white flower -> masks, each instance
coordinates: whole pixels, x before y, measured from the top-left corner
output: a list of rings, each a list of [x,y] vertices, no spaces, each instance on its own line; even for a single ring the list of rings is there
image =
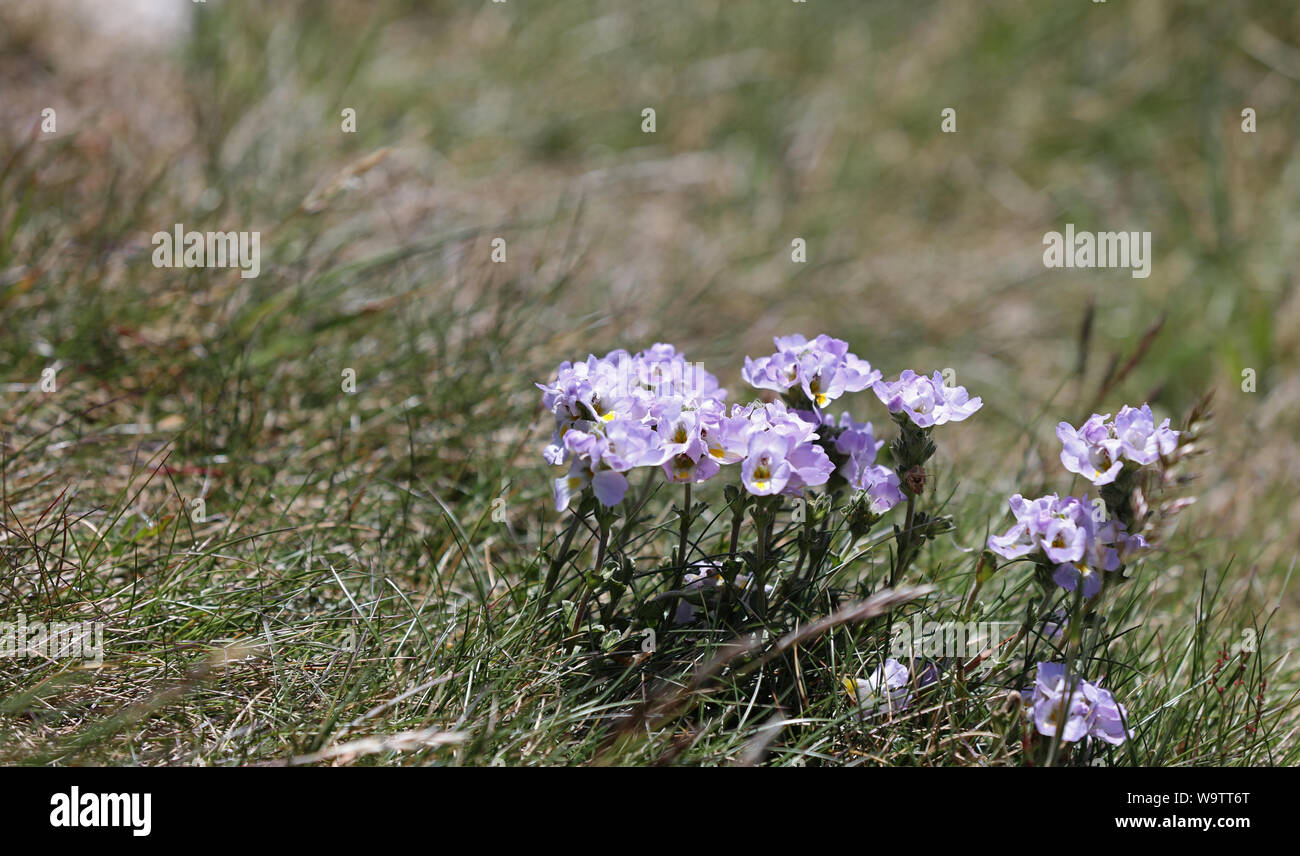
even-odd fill
[[[845,679],[844,684],[857,703],[863,715],[873,715],[882,710],[890,715],[906,710],[912,699],[909,670],[894,658],[888,658],[882,665],[878,666],[868,679]]]

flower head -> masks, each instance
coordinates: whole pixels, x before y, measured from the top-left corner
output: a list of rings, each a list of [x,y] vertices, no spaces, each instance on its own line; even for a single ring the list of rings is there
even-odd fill
[[[875,464],[876,457],[884,442],[876,440],[871,422],[856,423],[846,411],[836,427],[833,419],[826,417],[822,423],[830,430],[838,430],[834,443],[835,450],[846,458],[837,471],[853,489],[865,492],[869,509],[876,514],[882,514],[905,499],[900,487],[899,476],[891,468]]]
[[[1162,456],[1174,451],[1179,433],[1170,429],[1168,419],[1156,427],[1149,405],[1143,404],[1141,408],[1123,407],[1112,422],[1109,414],[1094,414],[1077,429],[1065,421],[1058,424],[1057,435],[1062,443],[1061,460],[1067,470],[1083,476],[1099,487],[1114,482],[1127,461],[1138,467],[1154,463]]]
[[[601,358],[591,355],[582,363],[561,363],[552,382],[537,385],[542,392],[542,405],[556,417],[552,441],[543,451],[544,460],[553,465],[569,465],[569,475],[555,481],[556,508],[563,511],[575,493],[590,488],[602,505],[611,506],[623,500],[627,489],[626,472],[642,466],[662,466],[673,481],[703,481],[719,471],[719,455],[711,437],[725,417],[725,393],[714,376],[684,358],[673,346],[661,343],[634,355],[618,349]]]
[[[795,399],[818,410],[845,393],[864,390],[882,376],[866,361],[849,352],[847,343],[823,334],[810,341],[799,334],[773,339],[777,350],[774,354],[756,359],[746,358],[742,378],[752,386],[789,394],[797,388]]]
[[[890,658],[876,668],[867,679],[844,679],[845,686],[853,697],[863,715],[873,715],[882,711],[891,715],[906,710],[912,700],[909,669],[896,659]]]
[[[873,391],[893,414],[905,414],[917,427],[926,428],[952,421],[962,421],[980,409],[982,401],[979,397],[970,398],[966,389],[960,386],[946,387],[942,374],[936,371],[931,378],[920,375],[909,369],[903,371],[897,381],[889,382],[878,381],[873,384]]]
[[[1093,598],[1101,589],[1103,573],[1118,570],[1126,558],[1148,546],[1142,536],[1128,533],[1122,523],[1114,519],[1101,523],[1097,521],[1090,506],[1082,499],[1070,496],[1062,498],[1052,494],[1030,501],[1017,494],[1008,501],[1016,521],[1006,533],[988,537],[987,546],[991,551],[1010,560],[1037,553],[1043,563],[1053,566],[1053,580],[1065,590],[1072,591],[1081,586],[1084,597]]]
[[[1062,742],[1073,743],[1087,737],[1102,740],[1113,745],[1122,744],[1128,735],[1124,725],[1127,714],[1126,709],[1115,701],[1111,693],[1097,685],[1073,676],[1067,682],[1065,665],[1057,663],[1039,662],[1030,702],[1032,719],[1038,733],[1050,737],[1060,732]]]
[[[1124,706],[1118,703],[1109,691],[1087,682],[1083,682],[1084,695],[1089,705],[1089,736],[1114,745],[1121,745],[1127,737],[1127,732],[1124,724],[1127,714]]]
[[[1152,464],[1161,456],[1172,453],[1177,446],[1179,433],[1170,429],[1168,417],[1157,427],[1148,404],[1144,403],[1141,408],[1123,407],[1115,417],[1114,432],[1121,443],[1122,452],[1127,459],[1140,466]]]
[[[1083,693],[1079,691],[1077,677],[1067,685],[1065,668],[1061,663],[1039,662],[1032,697],[1032,716],[1037,733],[1050,737],[1060,734],[1060,739],[1067,743],[1076,742],[1087,735],[1089,708]]]
[[[1057,435],[1062,443],[1061,460],[1067,470],[1085,477],[1095,485],[1100,486],[1114,482],[1123,466],[1121,442],[1111,435],[1108,424],[1109,414],[1103,415],[1094,414],[1077,430],[1065,421],[1058,424]]]
[[[785,439],[775,432],[760,432],[753,434],[750,438],[746,457],[742,465],[742,482],[750,493],[760,496],[778,494],[785,488],[790,479],[792,468],[787,458],[788,445]]]
[[[834,465],[818,443],[817,426],[787,408],[781,401],[765,404],[756,404],[734,411],[734,415],[744,417],[745,454],[742,466],[742,483],[751,494],[761,496],[778,494],[799,495],[805,487],[825,484],[834,470]]]

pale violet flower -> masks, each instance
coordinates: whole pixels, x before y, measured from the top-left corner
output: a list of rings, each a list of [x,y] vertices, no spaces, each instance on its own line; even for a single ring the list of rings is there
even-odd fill
[[[847,342],[822,334],[809,341],[799,334],[774,338],[777,353],[755,359],[747,357],[741,378],[756,388],[790,393],[797,387],[800,395],[794,395],[819,410],[846,392],[862,391],[881,378],[881,374],[866,361],[849,352]]]
[[[1120,455],[1122,445],[1120,440],[1112,436],[1108,422],[1109,414],[1103,415],[1094,414],[1077,430],[1067,422],[1058,423],[1057,435],[1063,445],[1060,455],[1062,463],[1068,471],[1081,475],[1097,486],[1109,484],[1117,478],[1123,466],[1123,461]]]
[[[1008,559],[1017,559],[1034,552],[1040,548],[1041,539],[1059,497],[1053,494],[1029,501],[1017,493],[1009,499],[1009,505],[1016,522],[1005,534],[989,536],[987,546],[991,551]]]
[[[1093,738],[1101,740],[1112,745],[1121,745],[1128,737],[1124,722],[1128,716],[1124,706],[1118,703],[1109,691],[1088,682],[1083,682],[1083,690],[1090,709],[1088,735]]]
[[[1149,404],[1143,404],[1141,408],[1123,407],[1116,416],[1113,430],[1121,443],[1122,452],[1127,459],[1140,466],[1151,465],[1161,456],[1171,454],[1177,446],[1178,433],[1169,428],[1170,420],[1166,418],[1157,428]]]
[[[823,418],[823,425],[831,429],[838,429],[834,444],[837,451],[841,454],[873,462],[884,442],[875,438],[872,422],[856,423],[848,412],[843,412],[837,425],[831,417]]]
[[[876,457],[884,441],[875,439],[872,423],[856,423],[846,411],[841,416],[838,426],[829,418],[825,419],[823,425],[839,431],[834,444],[835,450],[847,458],[839,467],[839,472],[853,489],[865,492],[870,510],[876,514],[882,514],[904,500],[898,475],[893,469],[875,464]]]
[[[847,479],[850,487],[865,493],[869,510],[876,514],[882,514],[906,499],[900,488],[899,476],[890,468],[878,465],[858,466]]]
[[[1016,493],[1008,502],[1016,521],[1006,533],[990,536],[986,544],[991,551],[1009,560],[1036,554],[1042,563],[1053,566],[1053,581],[1070,592],[1081,586],[1084,597],[1095,597],[1102,585],[1102,573],[1119,570],[1125,559],[1148,546],[1142,536],[1128,533],[1122,523],[1114,519],[1101,523],[1096,520],[1089,505],[1082,499],[1070,496],[1062,498],[1052,494],[1030,501]]]
[[[747,436],[742,471],[742,483],[751,494],[761,496],[780,494],[800,495],[805,487],[826,484],[834,470],[834,464],[818,443],[817,425],[807,421],[778,401],[768,404],[756,404],[740,412],[748,424],[739,429],[728,426],[723,430],[742,430]]]
[[[641,466],[655,466],[663,463],[670,452],[660,443],[657,433],[645,424],[618,419],[604,428],[604,443],[600,448],[600,462],[611,469],[622,473]]]
[[[1116,702],[1112,694],[1098,685],[1073,676],[1067,685],[1065,665],[1059,663],[1039,662],[1035,682],[1029,701],[1036,732],[1051,738],[1060,732],[1062,742],[1073,743],[1085,738],[1097,739],[1113,745],[1123,744],[1128,735],[1124,723],[1128,715],[1124,706]]]
[[[1076,742],[1088,735],[1090,709],[1083,692],[1079,689],[1077,677],[1067,685],[1064,665],[1050,662],[1039,662],[1031,699],[1033,722],[1038,733],[1048,737],[1056,736],[1059,731],[1061,741],[1067,743]]]
[[[774,432],[754,433],[750,438],[746,457],[742,465],[742,482],[750,493],[759,496],[780,494],[789,482],[794,468],[787,458],[789,451],[788,444],[785,438]]]
[[[844,679],[845,686],[857,704],[862,715],[873,715],[882,711],[891,715],[905,711],[912,701],[909,669],[896,659],[890,658],[876,668],[867,679]]]
[[[1077,429],[1065,421],[1058,424],[1057,435],[1062,443],[1061,460],[1067,470],[1082,476],[1099,487],[1114,482],[1127,462],[1139,467],[1153,464],[1163,455],[1171,454],[1177,446],[1179,433],[1170,429],[1168,418],[1156,427],[1149,405],[1144,404],[1139,408],[1124,406],[1111,422],[1109,414],[1094,414]]]
[[[942,374],[936,371],[931,378],[920,375],[909,369],[903,371],[897,381],[890,382],[876,381],[872,389],[892,414],[904,414],[918,427],[925,428],[965,419],[981,408],[983,402],[979,397],[970,398],[966,388],[959,386],[950,387],[945,386]]]

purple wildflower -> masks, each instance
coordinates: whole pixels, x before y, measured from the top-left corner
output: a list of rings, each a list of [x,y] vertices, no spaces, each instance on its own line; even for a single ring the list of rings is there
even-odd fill
[[[1040,548],[1040,540],[1058,497],[1054,494],[1030,501],[1018,494],[1014,494],[1008,501],[1016,522],[1006,533],[989,537],[987,545],[990,550],[1008,559],[1016,559],[1033,552]]]
[[[1112,745],[1121,745],[1128,735],[1124,723],[1127,717],[1127,713],[1123,705],[1117,703],[1110,692],[1088,682],[1083,682],[1083,689],[1090,708],[1089,725],[1088,733],[1090,737],[1102,740]]]
[[[774,338],[777,351],[772,355],[755,359],[747,358],[741,377],[753,387],[787,393],[798,385],[804,399],[816,409],[820,409],[847,392],[862,391],[881,378],[881,374],[866,361],[849,352],[847,343],[823,334],[810,341],[799,335]]]
[[[1035,727],[1039,734],[1050,737],[1060,732],[1062,741],[1068,743],[1077,742],[1088,734],[1089,707],[1085,697],[1078,687],[1077,676],[1067,685],[1064,665],[1050,662],[1039,662],[1032,697],[1032,713]]]
[[[1179,433],[1170,429],[1170,420],[1166,419],[1157,427],[1148,404],[1143,404],[1140,409],[1124,406],[1117,415],[1114,424],[1114,432],[1122,444],[1122,452],[1127,459],[1140,466],[1153,464],[1160,456],[1170,454],[1175,450]]]
[[[924,428],[965,419],[981,408],[982,400],[978,397],[971,399],[965,387],[946,387],[941,372],[936,371],[932,377],[921,376],[909,369],[903,371],[897,381],[891,382],[876,381],[873,386],[874,392],[893,414],[905,414],[916,426]]]
[[[746,435],[746,449],[742,469],[742,483],[751,494],[762,496],[775,494],[800,495],[803,488],[824,484],[833,472],[834,466],[829,457],[817,442],[817,426],[789,410],[781,401],[768,404],[756,404],[736,412],[748,421],[742,430]]]
[[[1060,456],[1063,464],[1068,471],[1084,476],[1096,486],[1107,485],[1115,480],[1124,465],[1120,455],[1122,443],[1113,436],[1107,423],[1110,414],[1102,415],[1095,414],[1076,430],[1067,422],[1058,423],[1057,434],[1063,446]]]
[[[839,431],[834,444],[837,451],[841,454],[852,457],[866,458],[870,462],[874,461],[876,455],[885,442],[875,439],[873,427],[870,422],[856,423],[848,412],[843,412],[837,427],[833,418],[823,417],[823,424],[829,428],[838,427]]]
[[[783,491],[790,479],[793,469],[787,458],[789,448],[785,438],[774,432],[754,433],[750,438],[746,457],[742,465],[742,483],[751,494],[762,496],[777,494]]]
[[[840,465],[839,472],[853,489],[867,493],[868,506],[873,513],[882,514],[904,500],[898,475],[890,468],[875,464],[876,455],[885,442],[875,440],[872,423],[856,423],[846,411],[841,416],[839,424],[840,432],[835,440],[835,450],[847,459]],[[823,423],[828,426],[834,426],[834,421],[828,418]]]
[[[850,486],[865,493],[870,511],[876,514],[882,514],[904,501],[905,497],[901,490],[899,476],[892,470],[881,465],[862,466],[847,480]]]
[[[1030,701],[1035,729],[1042,735],[1052,737],[1060,730],[1062,742],[1073,743],[1087,737],[1102,740],[1113,745],[1119,745],[1128,737],[1124,722],[1127,716],[1125,708],[1115,701],[1111,693],[1097,685],[1073,676],[1067,685],[1064,664],[1040,661]]]
[[[1077,430],[1064,421],[1058,425],[1057,434],[1062,443],[1061,461],[1067,470],[1085,477],[1095,485],[1101,486],[1115,481],[1126,461],[1138,467],[1151,464],[1175,450],[1179,433],[1170,429],[1168,418],[1156,427],[1149,405],[1143,404],[1141,408],[1123,407],[1112,422],[1109,414],[1094,414]]]
[[[616,420],[605,427],[604,436],[606,442],[601,449],[601,462],[614,471],[625,472],[636,467],[660,465],[670,452],[659,442],[658,434],[647,425],[624,420]]]
[[[1081,586],[1084,597],[1093,598],[1101,589],[1103,572],[1116,571],[1127,557],[1148,546],[1141,536],[1128,533],[1121,522],[1113,520],[1098,524],[1084,500],[1070,496],[1061,498],[1053,494],[1029,501],[1017,493],[1008,502],[1017,521],[1005,534],[989,536],[987,546],[991,551],[1008,559],[1015,559],[1038,552],[1047,564],[1054,565],[1053,580],[1064,589],[1072,591]]]

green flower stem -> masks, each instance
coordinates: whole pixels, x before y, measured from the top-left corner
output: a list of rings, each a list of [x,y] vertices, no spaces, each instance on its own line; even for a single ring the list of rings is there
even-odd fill
[[[907,504],[904,526],[899,535],[898,548],[895,564],[889,579],[889,587],[893,588],[906,570],[913,558],[914,546],[914,536],[913,532],[916,495],[908,491]]]
[[[692,485],[688,482],[684,487],[684,496],[683,503],[680,513],[680,531],[675,563],[676,567],[669,591],[675,591],[681,588],[686,570],[687,554],[689,539],[689,530],[691,517]]]
[[[767,601],[765,589],[766,568],[768,544],[774,517],[765,510],[761,517],[755,518],[758,525],[758,537],[755,569],[751,583],[756,587],[753,596],[754,612],[760,621],[766,622],[767,612]]]
[[[544,614],[554,591],[565,559],[568,554],[577,531],[586,515],[587,511],[587,504],[585,499],[574,513],[571,523],[566,531],[559,551],[553,556],[543,588],[538,608],[538,615]]]
[[[1061,745],[1065,721],[1068,717],[1071,703],[1076,692],[1082,693],[1082,686],[1076,671],[1081,646],[1082,630],[1081,626],[1083,600],[1082,583],[1076,587],[1066,631],[1067,645],[1065,664],[1065,697],[1062,702],[1060,715],[1062,720],[1052,738],[1048,751],[1046,766],[1054,766]]]
[[[599,529],[599,538],[596,559],[593,574],[600,576],[606,552],[610,527],[607,515],[598,515]],[[590,579],[584,583],[584,592],[576,612],[572,632],[576,634],[585,618],[590,599],[594,591],[594,587]]]

